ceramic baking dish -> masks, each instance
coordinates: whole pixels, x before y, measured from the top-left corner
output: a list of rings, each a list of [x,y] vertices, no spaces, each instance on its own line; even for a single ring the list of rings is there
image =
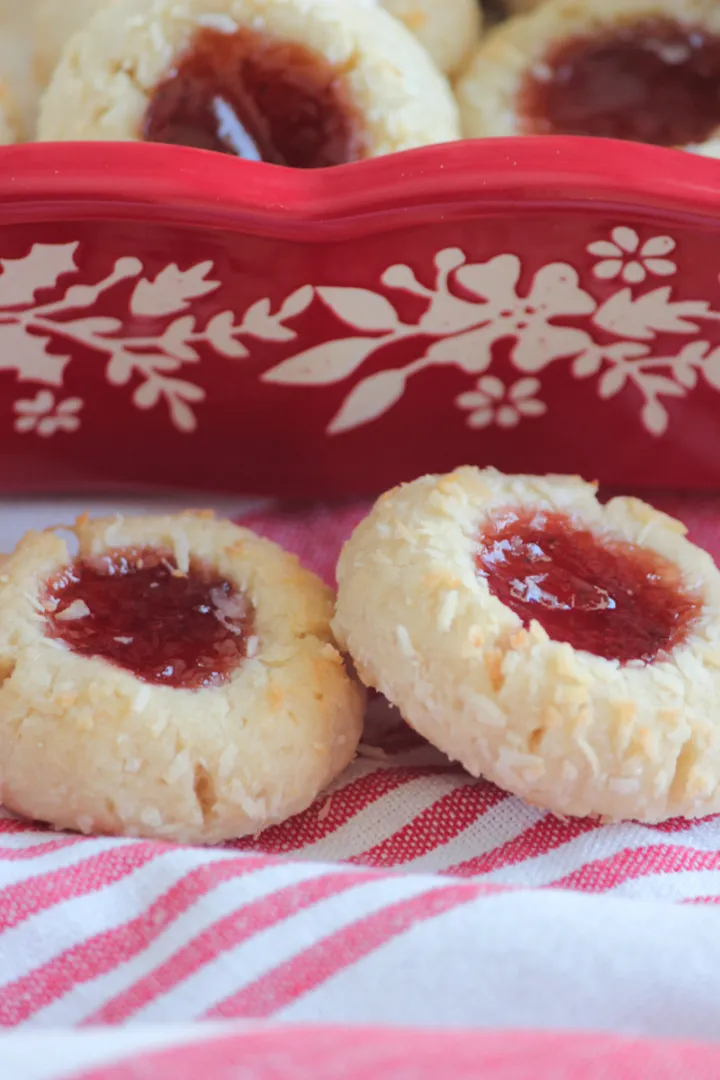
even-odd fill
[[[32,145],[3,149],[0,155],[0,484],[4,493],[149,487],[186,487],[321,497],[375,490],[417,474],[469,462],[510,470],[575,471],[610,484],[706,488],[720,485],[720,163],[669,150],[598,140],[544,138],[460,142],[318,172],[297,172],[188,149],[140,144]]]

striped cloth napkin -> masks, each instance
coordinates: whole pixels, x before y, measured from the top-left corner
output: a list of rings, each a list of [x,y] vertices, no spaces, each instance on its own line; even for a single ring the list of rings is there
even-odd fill
[[[359,757],[343,777],[304,814],[253,839],[205,851],[134,840],[93,839],[61,834],[0,816],[0,1028],[0,1078],[10,1080],[196,1080],[259,1080],[352,1078],[511,1077],[666,1078],[720,1076],[718,1005],[720,982],[720,818],[652,827],[559,820],[464,774],[407,729],[382,700],[373,700]],[[283,544],[330,581],[341,542],[368,509],[363,503],[328,507],[246,506],[242,522]],[[654,503],[687,521],[696,541],[720,556],[720,499],[663,496]],[[0,507],[0,546],[31,519],[62,520],[57,506]],[[429,1034],[401,1032],[406,1027],[440,1029]],[[657,1045],[637,1039],[679,1039]]]

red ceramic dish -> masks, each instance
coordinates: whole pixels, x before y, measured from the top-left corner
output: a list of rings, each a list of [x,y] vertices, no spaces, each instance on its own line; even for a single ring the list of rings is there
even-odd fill
[[[301,173],[180,148],[138,144],[32,145],[0,152],[0,485],[6,493],[152,485],[314,496],[373,491],[420,473],[470,462],[514,470],[578,472],[610,484],[712,488],[720,482],[720,164],[670,150],[594,140],[547,138],[456,143],[321,172]]]

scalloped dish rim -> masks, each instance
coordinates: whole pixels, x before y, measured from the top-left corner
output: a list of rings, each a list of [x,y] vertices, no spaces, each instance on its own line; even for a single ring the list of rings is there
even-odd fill
[[[341,220],[362,234],[367,216],[383,217],[388,228],[394,227],[401,215],[403,226],[432,219],[444,205],[456,216],[486,205],[495,209],[573,204],[635,207],[647,212],[716,215],[720,210],[720,162],[681,151],[611,140],[544,136],[462,141],[417,149],[331,169],[303,171],[241,160],[190,148],[141,143],[32,143],[0,148],[0,222],[7,224],[41,220],[128,216],[153,208],[152,220],[205,222],[261,231],[274,225],[272,231],[292,235],[300,224]]]

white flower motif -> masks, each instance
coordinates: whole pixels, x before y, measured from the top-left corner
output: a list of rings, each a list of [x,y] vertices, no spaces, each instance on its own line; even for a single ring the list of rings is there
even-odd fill
[[[524,378],[517,381],[507,390],[503,381],[495,376],[488,375],[477,380],[476,389],[462,394],[455,400],[458,407],[469,412],[467,419],[468,426],[477,429],[488,427],[493,423],[502,428],[511,428],[517,426],[523,417],[538,417],[544,415],[547,410],[546,405],[535,397],[542,384],[535,378]]]
[[[601,260],[594,267],[593,272],[596,278],[603,280],[612,280],[619,277],[628,284],[638,284],[644,282],[648,273],[662,277],[672,276],[678,269],[674,262],[665,257],[677,247],[675,242],[670,236],[657,236],[649,239],[640,247],[640,237],[636,231],[628,227],[620,226],[611,231],[612,240],[603,240],[591,243],[587,249],[590,254],[599,256]]]
[[[47,438],[61,431],[69,433],[77,431],[80,426],[79,412],[84,405],[81,398],[69,398],[56,403],[54,394],[47,389],[39,392],[33,400],[19,400],[14,403],[14,409],[17,414],[14,427],[18,433],[34,432],[42,437]]]

